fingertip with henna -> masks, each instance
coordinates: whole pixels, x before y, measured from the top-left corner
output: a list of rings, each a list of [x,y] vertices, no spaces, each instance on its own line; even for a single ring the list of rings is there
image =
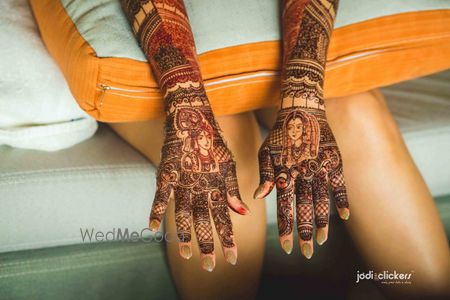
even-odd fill
[[[338,211],[340,218],[344,220],[348,220],[350,216],[350,212],[348,208],[341,208],[339,209],[338,210]]]
[[[293,248],[293,244],[291,240],[287,239],[282,242],[282,247],[286,254],[291,254]]]
[[[249,208],[243,201],[236,197],[228,197],[228,202],[231,208],[236,212],[242,215],[245,215],[250,214],[250,210]]]
[[[305,243],[304,245],[303,243],[302,250],[302,254],[308,259],[310,259],[312,257],[313,253],[312,247],[311,247],[310,243]]]
[[[241,207],[239,209],[239,213],[242,215],[247,215],[251,214],[251,211],[247,205],[243,202],[241,202]]]
[[[237,257],[235,251],[231,250],[227,250],[229,251],[226,251],[226,261],[232,265],[236,265],[237,261]]]
[[[158,230],[160,226],[160,222],[154,219],[151,219],[149,223],[149,229],[154,232],[158,231]]]
[[[273,183],[267,181],[259,185],[255,191],[253,196],[255,200],[263,199],[265,197],[271,192],[273,185]]]
[[[180,244],[180,253],[181,257],[188,260],[189,259],[192,257],[192,253],[190,245],[186,244],[182,244],[181,246]]]
[[[210,255],[205,255],[204,257],[203,255],[202,261],[201,263],[202,267],[205,271],[212,272],[215,266],[215,262],[212,256]]]
[[[323,245],[326,242],[327,238],[327,232],[325,228],[318,228],[317,231],[316,236],[316,240],[319,245]]]

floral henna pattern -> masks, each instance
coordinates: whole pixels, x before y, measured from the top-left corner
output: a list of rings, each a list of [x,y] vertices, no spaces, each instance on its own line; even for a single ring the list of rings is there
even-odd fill
[[[340,215],[343,219],[347,219],[349,215],[347,196],[343,174],[342,159],[334,137],[326,119],[323,95],[323,87],[327,49],[339,1],[321,0],[285,0],[283,12],[283,29],[284,49],[281,96],[281,104],[276,122],[259,151],[260,175],[260,185],[255,193],[255,198],[264,198],[275,186],[277,191],[277,213],[280,242],[284,250],[289,254],[292,250],[294,219],[294,199],[298,231],[302,253],[309,259],[312,255],[313,248],[312,240],[315,223],[317,240],[320,245],[327,239],[329,218],[329,184]]]
[[[165,139],[161,154],[161,160],[157,175],[157,189],[150,217],[150,227],[153,231],[158,229],[165,213],[170,199],[175,198],[175,218],[180,247],[180,254],[185,258],[192,256],[191,245],[191,233],[194,229],[202,256],[202,265],[205,270],[212,271],[215,264],[213,233],[211,216],[227,259],[232,264],[236,263],[237,253],[229,211],[229,207],[241,214],[248,214],[248,207],[241,201],[236,174],[235,165],[232,155],[225,143],[215,119],[205,92],[197,60],[194,41],[185,8],[182,0],[121,0],[122,6],[140,45],[149,61],[165,100],[165,110],[167,114],[165,126]]]

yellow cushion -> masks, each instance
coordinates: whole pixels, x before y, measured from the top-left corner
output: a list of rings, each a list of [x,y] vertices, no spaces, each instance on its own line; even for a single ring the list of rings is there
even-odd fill
[[[344,96],[443,70],[450,68],[450,9],[436,9],[395,14],[371,19],[337,28],[333,33],[328,54],[325,84],[325,97],[333,97]],[[141,60],[119,57],[98,57],[96,52],[80,33],[60,1],[50,0],[30,0],[43,39],[50,53],[60,67],[76,100],[83,109],[99,121],[110,122],[121,122],[145,120],[163,115],[163,102],[156,83],[151,74],[149,64]],[[199,60],[207,91],[211,104],[216,115],[232,114],[277,105],[279,101],[280,44],[278,40],[249,43],[208,51],[199,55]]]

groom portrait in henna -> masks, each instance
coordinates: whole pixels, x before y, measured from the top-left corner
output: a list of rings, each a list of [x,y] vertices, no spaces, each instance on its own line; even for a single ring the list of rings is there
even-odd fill
[[[418,284],[409,290],[397,289],[406,293],[425,292],[441,293],[445,288],[449,262],[448,245],[431,196],[411,158],[380,92],[375,90],[340,98],[325,99],[323,90],[327,52],[338,8],[338,0],[282,0],[282,37],[281,90],[277,108],[216,117],[208,99],[197,58],[194,39],[183,0],[121,0],[122,7],[137,39],[150,64],[164,100],[165,118],[133,123],[110,123],[111,128],[158,166],[157,187],[149,222],[150,230],[160,230],[164,218],[165,232],[178,234],[179,243],[167,243],[166,247],[169,266],[178,292],[182,298],[193,299],[225,298],[252,299],[257,293],[264,256],[266,233],[266,212],[264,199],[272,190],[276,189],[279,242],[284,252],[291,253],[294,248],[294,223],[296,221],[300,252],[312,264],[314,260],[314,240],[321,246],[328,240],[330,217],[330,191],[339,216],[344,222],[362,257],[374,268],[383,269],[415,270]],[[270,130],[266,140],[261,140],[258,121]],[[390,244],[394,240],[402,240],[400,244]]]

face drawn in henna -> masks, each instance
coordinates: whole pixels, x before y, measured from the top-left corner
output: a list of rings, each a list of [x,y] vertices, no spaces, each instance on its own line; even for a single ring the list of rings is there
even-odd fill
[[[182,152],[181,166],[184,170],[194,172],[219,172],[218,163],[214,154],[214,149],[213,136],[214,132],[212,127],[209,123],[204,115],[198,109],[192,108],[184,108],[176,110],[175,114],[175,125],[177,132],[177,136],[182,139],[183,143]]]
[[[298,147],[302,144],[302,142],[301,138],[303,133],[303,128],[304,126],[302,121],[301,118],[297,117],[292,119],[287,122],[287,132],[288,136],[297,148]]]
[[[282,130],[283,137],[282,164],[288,167],[295,165],[306,159],[314,158],[317,156],[319,141],[320,129],[316,119],[310,116],[306,113],[299,110],[291,110],[285,118]]]

